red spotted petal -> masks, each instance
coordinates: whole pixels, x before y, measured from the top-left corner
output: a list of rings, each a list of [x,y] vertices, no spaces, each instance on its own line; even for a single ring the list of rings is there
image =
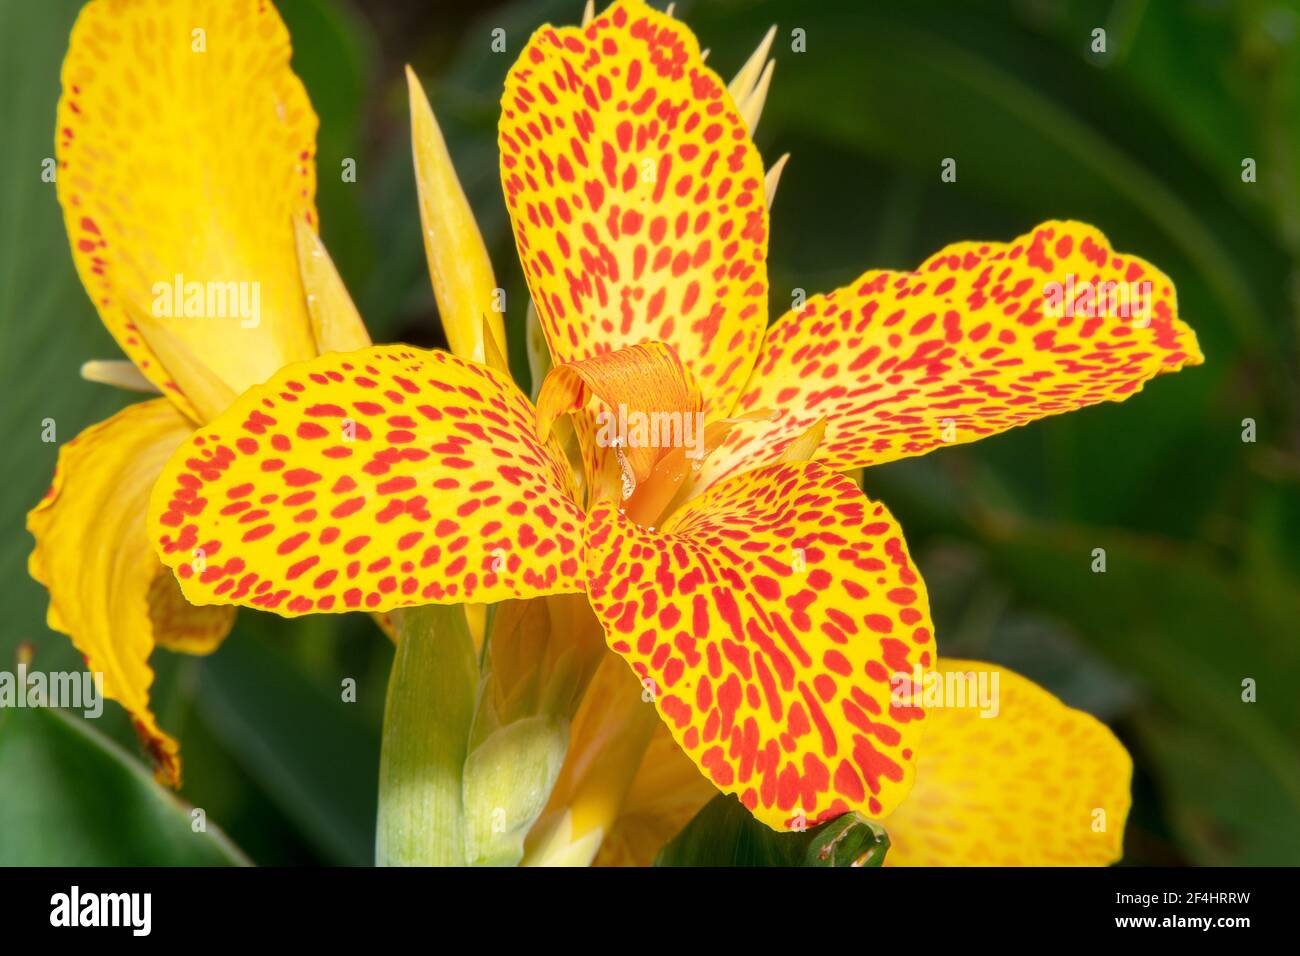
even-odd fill
[[[325,356],[289,367],[248,392],[176,452],[153,491],[149,533],[163,562],[174,569],[188,600],[195,604],[241,604],[287,615],[360,609],[375,611],[433,603],[487,602],[580,590],[580,510],[572,499],[572,477],[561,451],[537,440],[534,408],[509,380],[488,368],[445,354],[396,345]]]
[[[683,24],[634,0],[620,0],[582,29],[543,27],[534,34],[507,77],[499,129],[502,180],[519,252],[551,352],[557,363],[571,362],[649,339],[669,343],[693,369],[714,417],[727,413],[748,374],[766,321],[766,249],[768,225],[762,164],[742,118],[720,78],[703,63],[697,41]]]
[[[879,818],[895,808],[909,790],[924,714],[909,693],[895,704],[893,689],[906,690],[933,662],[933,641],[925,588],[909,557],[900,529],[884,506],[870,501],[852,481],[814,462],[768,466],[714,486],[676,515],[661,533],[633,524],[608,502],[592,509],[585,531],[589,601],[604,625],[609,645],[633,666],[679,745],[722,791],[736,793],[760,820],[775,828],[794,828],[854,810]]]
[[[912,272],[870,271],[851,285],[810,300],[801,311],[787,313],[769,330],[739,410],[774,409],[777,422],[738,426],[706,465],[706,481],[779,459],[784,449],[824,416],[828,427],[814,458],[838,469],[869,466],[924,453],[942,445],[968,442],[1046,417],[1105,401],[1121,401],[1138,392],[1149,378],[1203,362],[1193,331],[1179,319],[1173,282],[1147,261],[1115,252],[1100,231],[1077,222],[1048,222],[1010,243],[960,243],[945,248]]]

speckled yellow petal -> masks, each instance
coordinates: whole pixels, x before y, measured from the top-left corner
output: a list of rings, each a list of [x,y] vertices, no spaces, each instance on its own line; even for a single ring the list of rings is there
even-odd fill
[[[537,441],[535,408],[505,376],[455,356],[398,345],[327,355],[288,367],[249,391],[177,450],[163,470],[150,503],[150,537],[164,563],[175,570],[187,598],[194,604],[240,604],[292,616],[313,612],[380,611],[433,603],[486,603],[541,594],[582,591],[580,511],[572,499],[569,468],[558,447]]]
[[[788,830],[855,810],[876,818],[891,812],[908,791],[925,712],[911,700],[895,703],[894,686],[908,686],[930,665],[933,643],[925,587],[909,558],[901,531],[891,515],[847,479],[812,461],[768,466],[714,486],[679,512],[659,532],[637,526],[607,502],[593,508],[586,527],[587,593],[612,649],[624,657],[654,695],[656,707],[678,743],[720,790],[735,794],[767,826]]]
[[[314,223],[316,118],[301,83],[290,68],[290,38],[272,3],[261,0],[91,0],[74,25],[63,69],[56,135],[57,190],[79,275],[108,328],[141,371],[186,409],[184,372],[169,368],[142,337],[126,305],[156,319],[236,394],[264,379],[283,364],[309,357],[315,349],[298,275],[292,221],[297,216]]]
[[[927,731],[910,796],[883,822],[892,842],[885,866],[1091,866],[1112,864],[1122,856],[1123,835],[1130,804],[1131,758],[1109,729],[1087,713],[1071,708],[1029,680],[1006,669],[987,663],[941,659],[934,674],[966,674],[990,689],[996,707],[971,706],[969,691],[964,706],[927,707]]]
[[[507,76],[499,128],[502,182],[520,256],[554,361],[570,362],[648,339],[673,345],[700,382],[712,418],[726,415],[749,372],[766,322],[768,225],[762,161],[724,82],[703,63],[696,39],[683,24],[636,0],[619,0],[584,27],[542,27],[533,36]]]
[[[29,560],[30,574],[50,591],[48,626],[69,635],[86,660],[87,670],[104,674],[103,693],[127,709],[164,782],[179,785],[180,765],[177,742],[159,728],[148,701],[154,673],[147,662],[156,644],[199,654],[213,649],[228,632],[235,616],[232,608],[193,608],[184,602],[172,574],[159,563],[146,536],[146,505],[153,485],[169,455],[190,435],[193,425],[165,398],[133,404],[109,419],[86,430],[62,447],[53,483],[45,498],[28,516],[27,527],[37,541]]]
[[[879,464],[992,435],[1044,417],[1132,396],[1152,377],[1203,361],[1194,332],[1179,319],[1173,282],[1152,265],[1133,256],[1115,252],[1099,230],[1079,222],[1048,222],[1009,243],[964,242],[947,247],[911,272],[870,271],[851,284],[785,315],[770,328],[737,410],[773,408],[776,422],[737,427],[706,465],[703,483],[778,458],[786,446],[824,415],[828,428],[816,459],[840,469]]]

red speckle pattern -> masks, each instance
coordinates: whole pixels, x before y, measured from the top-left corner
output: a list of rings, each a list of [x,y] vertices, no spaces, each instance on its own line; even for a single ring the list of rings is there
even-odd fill
[[[766,320],[766,249],[768,225],[761,160],[721,80],[703,64],[695,38],[680,24],[638,2],[617,2],[585,28],[542,28],[535,33],[506,79],[499,130],[502,181],[521,259],[553,358],[562,364],[651,339],[669,343],[691,367],[715,413],[726,413],[750,370]]]
[[[569,467],[556,447],[537,441],[535,409],[511,382],[491,370],[444,353],[401,347],[374,347],[356,352],[329,355],[290,367],[244,395],[212,425],[202,429],[173,456],[153,492],[149,531],[164,562],[173,568],[192,604],[242,604],[292,616],[316,611],[385,610],[410,605],[491,601],[581,590],[580,510],[574,502]],[[202,549],[204,569],[192,567],[195,549]]]
[[[592,510],[585,529],[588,598],[605,628],[608,645],[632,664],[679,745],[722,791],[736,793],[758,818],[774,828],[789,828],[856,810],[877,818],[891,811],[907,793],[924,714],[919,707],[892,704],[890,677],[925,669],[933,663],[933,636],[924,584],[913,567],[900,529],[884,506],[870,501],[852,481],[816,463],[770,465],[715,486],[678,513],[662,533],[634,525],[607,502]]]
[[[787,313],[770,328],[737,412],[772,408],[777,421],[738,425],[705,467],[706,481],[773,460],[820,418],[827,417],[826,434],[814,457],[837,469],[869,466],[924,453],[947,443],[968,442],[1052,415],[1106,401],[1120,401],[1136,393],[1149,378],[1203,361],[1193,332],[1179,318],[1172,281],[1148,262],[1114,252],[1100,231],[1078,222],[1049,222],[1010,243],[961,243],[947,247],[912,272],[870,271],[849,286],[810,299],[802,310]],[[1116,281],[1152,283],[1148,328],[1121,317],[1045,316],[1044,286],[1073,274],[1076,285]]]

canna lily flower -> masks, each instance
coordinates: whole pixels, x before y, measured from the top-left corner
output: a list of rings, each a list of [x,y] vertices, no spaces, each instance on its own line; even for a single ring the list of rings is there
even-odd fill
[[[1203,360],[1166,276],[1080,222],[1049,222],[1010,242],[949,245],[910,272],[875,270],[768,323],[768,207],[779,165],[766,173],[750,136],[771,74],[763,47],[729,89],[707,65],[685,26],[635,0],[620,0],[580,27],[538,29],[507,76],[499,132],[502,185],[550,367],[534,404],[490,357],[482,314],[453,311],[484,347],[476,356],[389,345],[324,356],[286,367],[246,392],[171,455],[150,499],[149,537],[191,604],[256,606],[282,615],[528,601],[581,593],[608,647],[573,721],[564,768],[530,836],[525,862],[643,862],[714,792],[730,793],[772,829],[800,829],[851,811],[884,822],[895,844],[889,863],[1109,863],[1119,856],[1128,802],[1129,756],[1105,727],[1003,669],[998,717],[929,703],[921,691],[935,675],[992,673],[992,665],[938,659],[925,589],[896,520],[845,473],[1004,431],[1050,415],[1131,396],[1150,378]],[[1148,282],[1149,308],[1141,317],[1057,310],[1047,289]],[[613,411],[640,422],[676,423],[676,441],[609,440]],[[472,282],[460,301],[484,295]]]
[[[89,362],[82,371],[88,379],[157,394],[87,429],[61,449],[52,486],[27,519],[36,541],[29,572],[50,591],[48,626],[69,635],[91,671],[104,674],[103,692],[126,708],[164,783],[180,786],[179,744],[158,726],[149,704],[153,647],[198,654],[214,651],[233,626],[234,608],[191,606],[155,555],[146,534],[147,497],[168,458],[239,394],[286,365],[332,350],[364,347],[370,341],[318,238],[314,203],[316,118],[302,84],[290,68],[290,38],[274,7],[249,0],[234,3],[91,0],[76,21],[63,67],[57,123],[57,190],[79,275],[102,320],[130,361]]]

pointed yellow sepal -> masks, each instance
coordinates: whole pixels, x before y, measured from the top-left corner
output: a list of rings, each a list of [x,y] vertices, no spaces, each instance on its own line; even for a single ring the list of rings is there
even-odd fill
[[[237,393],[207,365],[202,356],[196,354],[192,347],[160,320],[154,318],[131,302],[123,300],[123,308],[140,335],[173,379],[182,385],[183,393],[202,423],[211,421],[224,411],[235,399]]]
[[[319,354],[354,351],[370,346],[372,342],[359,313],[320,237],[303,218],[294,218],[294,227],[299,269],[313,334]]]
[[[79,373],[84,380],[113,386],[128,391],[159,394],[161,389],[142,374],[133,362],[126,360],[90,360],[83,363]]]
[[[785,153],[769,168],[765,176],[765,199],[768,210],[772,208],[781,175],[790,157],[790,153]]]
[[[788,445],[778,460],[782,462],[799,462],[812,460],[825,435],[827,424],[827,416],[822,416],[800,436]]]
[[[752,134],[756,128],[766,99],[775,62],[767,59],[776,33],[775,24],[769,30],[759,45],[729,84],[728,91]]]
[[[406,68],[410,100],[412,144],[424,240],[430,276],[450,349],[456,356],[482,363],[488,362],[483,329],[491,330],[499,357],[507,354],[499,293],[485,244],[452,163],[447,147],[426,95],[412,68]]]

